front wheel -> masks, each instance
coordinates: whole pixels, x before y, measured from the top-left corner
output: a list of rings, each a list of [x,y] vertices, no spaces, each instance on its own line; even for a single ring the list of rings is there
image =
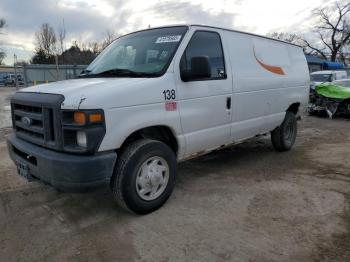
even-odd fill
[[[142,139],[128,145],[122,153],[117,163],[114,174],[111,181],[111,188],[115,199],[121,207],[139,214],[147,214],[159,208],[164,204],[171,194],[175,185],[176,175],[176,165],[177,167],[176,157],[172,149],[162,142],[148,139]]]
[[[291,149],[295,142],[297,133],[297,123],[296,116],[294,113],[290,112],[286,112],[285,118],[281,125],[271,132],[271,139],[273,147],[278,151],[287,151]]]

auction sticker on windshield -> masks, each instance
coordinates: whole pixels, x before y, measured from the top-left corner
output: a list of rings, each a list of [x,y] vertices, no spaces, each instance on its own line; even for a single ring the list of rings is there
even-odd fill
[[[177,42],[179,42],[181,38],[181,35],[168,35],[170,36],[166,36],[158,37],[155,43],[157,44],[160,43]]]

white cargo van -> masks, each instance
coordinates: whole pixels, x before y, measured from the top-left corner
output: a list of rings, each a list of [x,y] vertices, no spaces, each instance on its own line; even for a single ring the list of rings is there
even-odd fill
[[[177,162],[262,134],[271,133],[272,144],[279,151],[290,150],[295,141],[297,132],[297,115],[308,101],[309,83],[308,68],[302,48],[291,44],[247,33],[214,27],[194,25],[182,25],[143,30],[120,37],[110,45],[92,62],[78,79],[64,81],[25,88],[15,94],[11,101],[14,134],[8,139],[8,147],[11,157],[16,164],[19,174],[30,180],[40,180],[62,190],[84,189],[108,182],[114,195],[120,205],[134,212],[144,214],[159,208],[170,197],[175,184]]]

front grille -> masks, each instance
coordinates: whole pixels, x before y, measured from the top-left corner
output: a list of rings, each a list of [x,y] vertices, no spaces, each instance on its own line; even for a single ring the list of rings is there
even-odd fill
[[[26,105],[17,104],[13,104],[14,125],[17,133],[21,136],[26,136],[30,137],[38,142],[36,143],[44,144],[45,142],[54,143],[55,140],[53,124],[53,109],[41,107]]]
[[[16,135],[26,141],[53,149],[61,149],[62,144],[61,137],[61,116],[60,105],[63,100],[63,97],[59,95],[32,93],[18,93],[11,99],[12,115],[13,125]]]

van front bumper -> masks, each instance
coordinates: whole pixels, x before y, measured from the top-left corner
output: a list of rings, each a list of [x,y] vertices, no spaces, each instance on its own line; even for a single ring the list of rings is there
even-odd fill
[[[19,174],[25,177],[29,180],[38,180],[51,185],[56,188],[63,191],[84,191],[101,185],[108,184],[112,175],[117,156],[116,152],[111,152],[97,153],[93,155],[77,155],[53,151],[29,143],[17,137],[13,134],[8,138],[7,143],[10,156],[15,163]]]

